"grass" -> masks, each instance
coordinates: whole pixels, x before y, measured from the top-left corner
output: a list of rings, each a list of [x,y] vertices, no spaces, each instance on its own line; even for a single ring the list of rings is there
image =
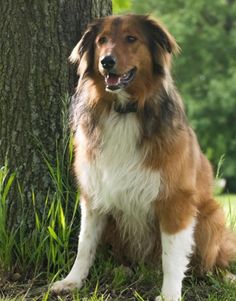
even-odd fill
[[[216,198],[222,206],[225,212],[225,214],[227,218],[227,224],[231,227],[236,228],[236,194],[225,194],[223,195],[217,196]]]
[[[73,232],[74,222],[77,214],[79,202],[79,198],[78,193],[75,197],[73,209],[69,214],[70,193],[66,190],[62,192],[63,188],[64,190],[62,177],[60,180],[56,179],[55,170],[50,166],[48,166],[50,171],[51,177],[56,181],[58,186],[55,193],[51,196],[46,197],[44,204],[43,212],[39,212],[36,206],[35,194],[32,190],[32,205],[35,222],[35,227],[29,235],[26,221],[27,219],[27,213],[22,209],[20,222],[18,228],[12,228],[7,224],[9,202],[7,198],[10,187],[14,181],[15,174],[10,175],[6,164],[0,171],[0,237],[0,270],[7,271],[25,275],[24,278],[30,277],[34,278],[43,270],[47,277],[54,271],[54,274],[61,266],[67,266],[72,254],[69,253],[69,238]],[[26,207],[22,203],[22,208]],[[57,168],[57,177],[59,172]]]
[[[225,212],[228,214],[232,213],[231,212],[231,211],[235,213],[236,211],[236,194],[225,194],[221,195],[216,197],[216,198],[224,208]]]
[[[38,289],[37,285],[32,287],[27,294],[27,285],[23,286],[19,284],[15,283],[12,291],[12,300],[10,293],[8,298],[0,298],[0,300],[18,301],[23,300],[45,300],[62,300],[67,301],[71,300],[80,301],[98,301],[113,300],[126,301],[137,300],[141,301],[145,300],[154,300],[154,298],[159,292],[161,284],[161,274],[152,267],[145,266],[139,266],[134,269],[128,270],[122,266],[117,265],[117,263],[108,261],[100,255],[91,271],[89,280],[86,282],[84,287],[77,293],[58,298],[50,296],[47,292],[43,293]],[[201,279],[195,279],[193,276],[189,275],[184,282],[184,301],[201,301],[205,300],[212,301],[218,300],[223,301],[236,301],[236,293],[235,286],[230,284],[225,283],[219,278],[215,276],[209,275]],[[14,300],[13,296],[19,295]],[[118,279],[117,278],[117,273],[119,274]]]

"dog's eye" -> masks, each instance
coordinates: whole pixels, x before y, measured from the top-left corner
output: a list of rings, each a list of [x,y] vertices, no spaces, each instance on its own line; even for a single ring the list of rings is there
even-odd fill
[[[107,37],[103,36],[98,39],[98,43],[101,45],[107,43],[108,40]]]
[[[126,37],[126,41],[129,43],[133,43],[138,39],[134,36],[129,35],[127,36]]]

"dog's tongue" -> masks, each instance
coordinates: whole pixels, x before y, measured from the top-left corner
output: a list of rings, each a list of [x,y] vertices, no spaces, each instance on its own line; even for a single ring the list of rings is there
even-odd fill
[[[109,86],[114,86],[118,85],[119,81],[119,76],[114,74],[111,74],[111,73],[107,75],[106,78],[106,84]]]

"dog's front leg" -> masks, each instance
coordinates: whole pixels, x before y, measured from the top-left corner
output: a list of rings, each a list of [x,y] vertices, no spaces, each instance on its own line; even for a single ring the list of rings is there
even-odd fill
[[[181,301],[181,296],[182,284],[189,261],[190,256],[194,245],[194,235],[195,219],[193,219],[186,228],[174,234],[169,234],[162,229],[161,231],[162,249],[162,256],[163,278],[163,283],[162,287],[161,296],[156,297],[156,301],[162,301],[160,300],[171,301]]]
[[[76,258],[72,268],[70,272],[64,280],[58,281],[54,283],[51,289],[54,293],[58,294],[64,291],[68,291],[81,288],[83,282],[87,277],[91,266],[94,260],[96,249],[98,242],[101,237],[104,227],[106,223],[106,217],[97,213],[96,211],[90,209],[86,200],[82,199],[81,202],[81,225],[79,237],[78,250]]]

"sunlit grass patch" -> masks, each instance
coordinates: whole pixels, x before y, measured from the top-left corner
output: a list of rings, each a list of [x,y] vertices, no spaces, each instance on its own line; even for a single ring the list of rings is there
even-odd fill
[[[216,198],[222,206],[225,212],[225,213],[227,220],[227,224],[231,227],[236,229],[236,194],[224,194],[216,197]]]

